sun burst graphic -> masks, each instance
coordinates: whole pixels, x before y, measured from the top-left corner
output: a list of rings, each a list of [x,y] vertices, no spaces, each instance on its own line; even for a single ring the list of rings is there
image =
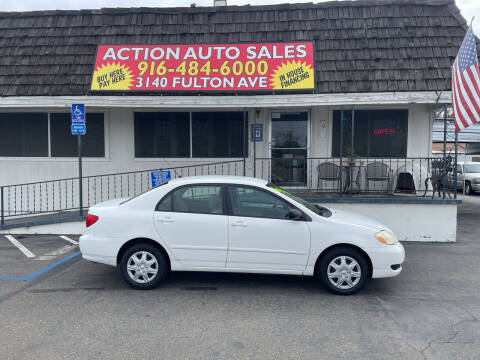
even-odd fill
[[[129,90],[132,82],[133,78],[132,74],[129,68],[123,64],[108,63],[106,64],[102,64],[102,66],[96,68],[94,72],[92,81],[91,90]]]
[[[307,89],[314,88],[314,73],[311,65],[307,65],[306,62],[296,61],[287,61],[286,63],[282,63],[272,74],[270,80],[273,89]]]

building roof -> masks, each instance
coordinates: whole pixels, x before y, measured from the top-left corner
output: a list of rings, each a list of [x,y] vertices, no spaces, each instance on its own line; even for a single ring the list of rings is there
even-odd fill
[[[458,133],[458,142],[467,143],[480,143],[480,123],[472,125]],[[444,119],[435,119],[433,123],[432,140],[434,142],[439,142],[443,143],[444,139]],[[447,121],[447,141],[454,141],[453,136],[455,133],[455,126],[452,120]]]
[[[30,96],[91,95],[90,87],[97,45],[140,45],[307,41],[315,41],[316,93],[375,92],[398,91],[433,91],[450,89],[450,65],[454,60],[466,31],[466,24],[453,0],[361,0],[354,1],[251,6],[169,8],[137,8],[64,11],[0,12],[0,96]]]

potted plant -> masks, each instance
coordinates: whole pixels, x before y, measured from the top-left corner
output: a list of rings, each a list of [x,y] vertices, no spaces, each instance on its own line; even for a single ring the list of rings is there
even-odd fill
[[[345,151],[345,155],[347,159],[348,165],[351,166],[355,166],[356,164],[356,157],[357,155],[354,150],[352,152],[352,148],[348,147],[347,147]]]

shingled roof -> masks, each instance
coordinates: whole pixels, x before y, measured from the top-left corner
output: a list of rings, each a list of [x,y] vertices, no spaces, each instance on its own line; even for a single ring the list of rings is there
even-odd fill
[[[466,24],[453,0],[363,0],[335,2],[262,6],[197,7],[183,8],[134,8],[69,11],[9,12],[0,13],[0,96],[21,96],[96,95],[89,91],[97,45],[229,43],[254,42],[315,41],[316,93],[450,90],[450,65],[454,60],[466,31]]]

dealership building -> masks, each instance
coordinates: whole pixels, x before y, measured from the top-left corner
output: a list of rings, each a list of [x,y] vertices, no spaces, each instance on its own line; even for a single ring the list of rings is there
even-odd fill
[[[72,104],[85,104],[86,134],[82,136],[83,176],[92,176],[170,168],[172,177],[215,172],[259,177],[307,193],[337,192],[343,200],[337,204],[344,207],[346,199],[376,188],[386,202],[402,199],[405,208],[427,210],[449,224],[449,235],[439,240],[455,240],[455,229],[448,218],[456,215],[456,203],[443,200],[435,204],[420,196],[431,168],[433,113],[450,101],[450,69],[468,27],[453,0],[401,0],[359,1],[272,5],[171,8],[140,8],[0,13],[0,186],[76,177],[78,173],[77,137],[72,134]],[[4,202],[12,215],[14,205],[21,207],[23,199],[10,201],[16,188],[5,188]],[[369,163],[382,163],[380,176],[368,176]],[[351,201],[346,205],[375,208],[379,204],[369,203]],[[72,204],[77,196],[73,179],[70,191],[67,186],[58,191],[71,192]],[[24,195],[32,202],[41,203],[37,195]],[[399,186],[400,179],[405,182],[405,174],[410,176],[409,185]],[[94,199],[84,198],[84,206],[93,203]],[[91,183],[84,183],[84,191],[90,191]],[[406,191],[413,196],[394,196]],[[102,182],[101,199],[107,186]]]

